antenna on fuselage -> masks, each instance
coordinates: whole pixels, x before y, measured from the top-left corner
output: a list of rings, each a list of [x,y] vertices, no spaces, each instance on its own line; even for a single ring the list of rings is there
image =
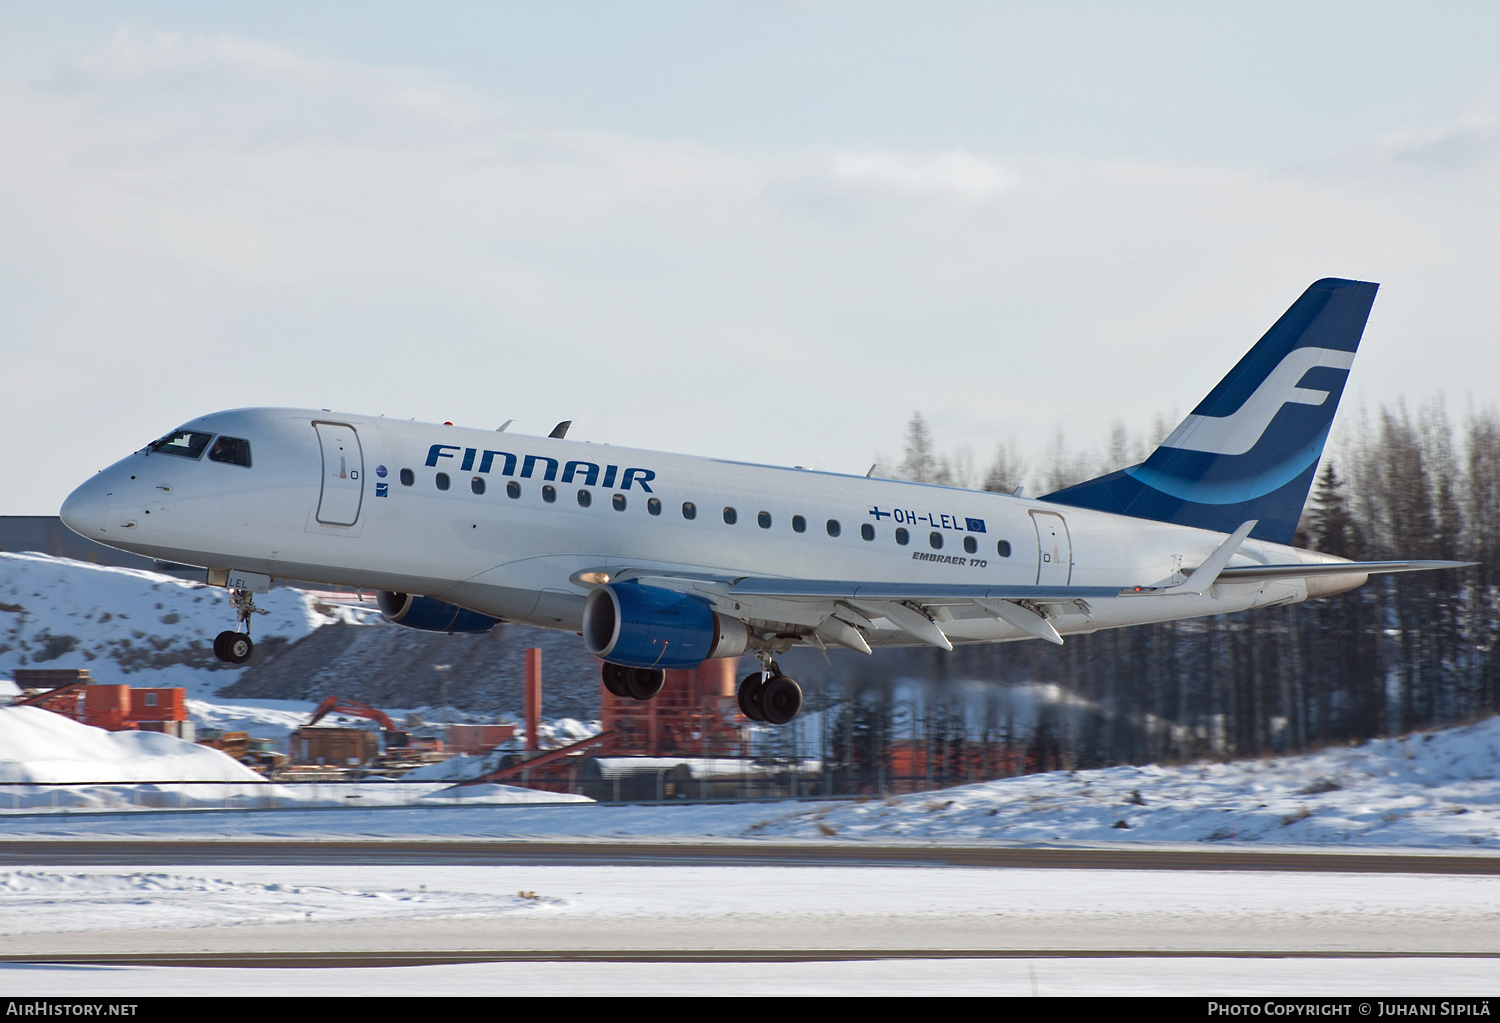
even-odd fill
[[[514,419],[508,419],[499,427],[498,427],[496,432],[505,432],[514,421]]]
[[[554,427],[548,437],[552,439],[564,439],[571,425],[572,421],[562,421]]]

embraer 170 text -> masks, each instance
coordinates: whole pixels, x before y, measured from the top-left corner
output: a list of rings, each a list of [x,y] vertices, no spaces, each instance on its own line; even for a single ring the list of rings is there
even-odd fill
[[[689,457],[567,441],[565,423],[544,438],[319,411],[261,408],[214,413],[194,420],[96,475],[71,494],[60,511],[65,524],[85,537],[151,558],[206,567],[209,581],[230,588],[239,623],[214,641],[218,657],[241,664],[250,657],[253,601],[276,577],[377,590],[382,613],[400,625],[441,632],[484,632],[504,620],[581,633],[613,694],[648,700],[662,687],[663,670],[751,652],[762,667],[740,685],[740,706],[750,718],[782,724],[797,715],[802,691],[777,668],[775,656],[798,644],[854,649],[923,644],[939,647],[1035,638],[1059,645],[1071,634],[1300,602],[1358,587],[1372,574],[1458,566],[1456,562],[1354,562],[1290,546],[1376,292],[1372,283],[1327,278],[1312,285],[1146,461],[1038,499],[905,482]]]

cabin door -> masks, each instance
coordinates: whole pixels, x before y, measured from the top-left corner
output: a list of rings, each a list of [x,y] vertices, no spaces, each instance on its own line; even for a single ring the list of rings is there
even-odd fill
[[[355,428],[346,424],[323,422],[313,422],[320,441],[322,456],[322,477],[320,498],[315,521],[324,525],[350,526],[356,523],[361,508],[364,482],[362,451]]]

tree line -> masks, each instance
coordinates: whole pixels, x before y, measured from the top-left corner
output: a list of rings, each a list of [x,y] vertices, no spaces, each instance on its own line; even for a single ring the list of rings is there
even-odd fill
[[[1070,637],[1062,648],[1031,642],[959,648],[951,654],[932,651],[931,674],[1013,685],[1054,684],[1057,695],[1017,725],[1012,701],[982,701],[977,722],[974,697],[936,687],[901,711],[889,686],[863,686],[851,678],[829,693],[828,754],[873,765],[895,744],[920,737],[931,761],[993,739],[1016,751],[1006,762],[1028,770],[1269,755],[1470,721],[1500,710],[1500,417],[1494,410],[1470,410],[1456,426],[1439,401],[1411,410],[1403,403],[1355,415],[1324,456],[1294,544],[1360,561],[1410,558],[1476,561],[1474,568],[1373,577],[1355,592],[1293,605]],[[1011,444],[1001,445],[989,466],[976,469],[972,455],[940,455],[919,413],[908,424],[903,462],[888,476],[1012,493],[1026,480],[1040,495],[1143,459],[1167,429],[1159,422],[1150,441],[1114,429],[1099,455],[1073,454],[1060,439],[1029,469]]]

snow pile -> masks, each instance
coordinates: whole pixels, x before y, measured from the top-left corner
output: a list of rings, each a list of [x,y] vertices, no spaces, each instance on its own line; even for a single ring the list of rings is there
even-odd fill
[[[212,637],[235,626],[227,590],[152,572],[96,565],[43,555],[0,552],[0,675],[19,667],[87,667],[97,681],[145,686],[186,686],[193,695],[204,695],[233,677],[216,673],[245,670],[218,660],[212,652]],[[279,639],[289,643],[302,638],[324,623],[343,622],[362,624],[378,616],[378,612],[329,603],[299,589],[277,588],[255,599],[269,614],[255,616],[254,633],[257,642]]]
[[[312,702],[292,700],[245,700],[231,704],[190,698],[186,703],[190,718],[201,729],[212,728],[227,732],[243,731],[256,738],[283,740],[308,722],[315,708]]]
[[[415,768],[403,777],[408,781],[458,781],[478,778],[500,769],[504,757],[516,755],[514,750],[495,749],[485,753],[475,755],[459,754],[442,761]]]
[[[586,797],[554,794],[502,785],[452,787],[440,780],[416,784],[375,781],[353,784],[272,784],[223,752],[158,733],[132,731],[108,732],[35,707],[0,708],[0,812],[46,809],[135,809],[402,806],[434,801],[442,804],[588,802]]]
[[[1455,845],[1500,849],[1500,717],[1472,725],[1280,759],[1166,767],[1154,766],[1051,773],[850,804],[829,804],[765,818],[745,833],[765,836],[1091,842],[1126,840],[1152,842],[1262,842],[1274,844]]]
[[[132,731],[109,732],[36,707],[0,707],[0,781],[12,783],[111,783],[151,781],[262,781],[261,777],[220,751],[159,733]]]
[[[588,797],[574,794],[557,793],[493,783],[466,785],[454,785],[423,797],[419,802],[425,805],[456,805],[547,803],[590,803],[595,801]]]

